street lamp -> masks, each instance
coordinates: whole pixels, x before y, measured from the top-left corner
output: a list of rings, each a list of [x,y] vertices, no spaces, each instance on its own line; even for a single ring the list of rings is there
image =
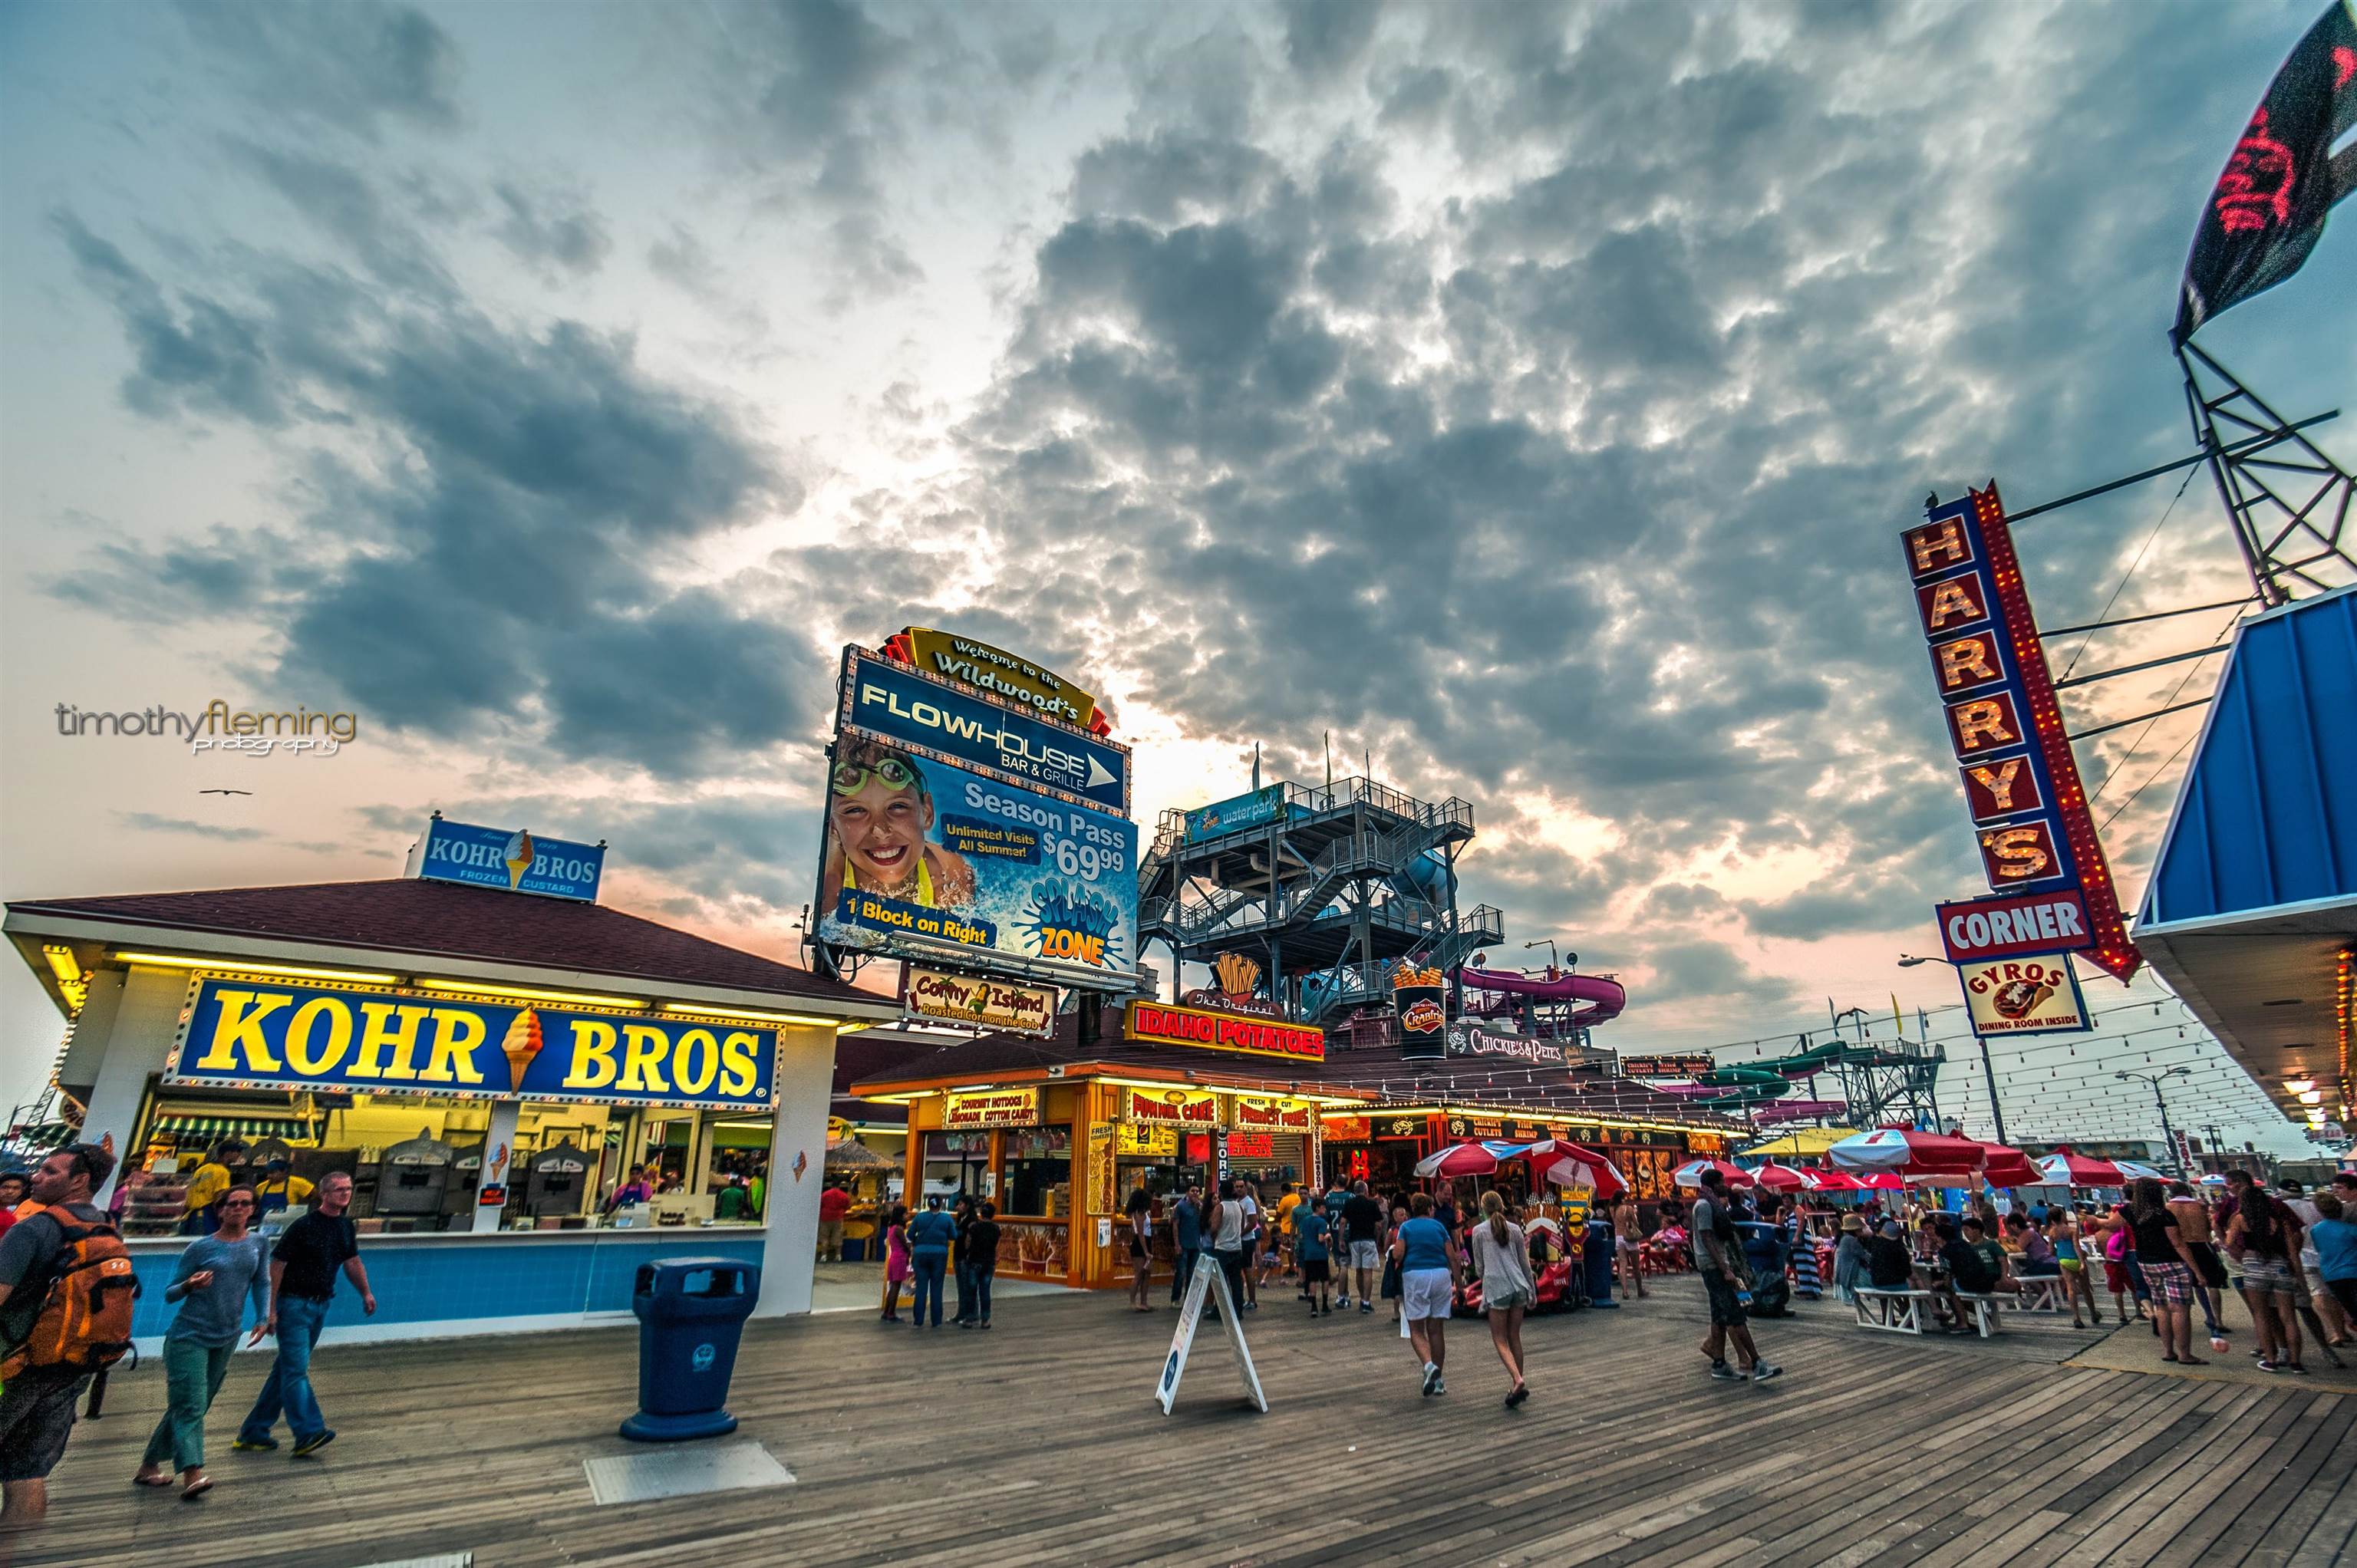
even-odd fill
[[[2115,1071],[2115,1079],[2122,1080],[2131,1079],[2147,1082],[2153,1088],[2164,1133],[2164,1142],[2169,1163],[2180,1178],[2188,1176],[2183,1160],[2177,1147],[2161,1088],[2162,1083],[2172,1078],[2190,1075],[2190,1069],[2178,1065],[2156,1075],[2125,1070]]]
[[[1929,962],[1944,961],[1939,959],[1901,954],[1898,961],[1899,967],[1911,967]]]
[[[1550,951],[1550,969],[1556,969],[1560,967],[1556,940],[1551,938],[1526,941],[1524,945],[1525,951],[1544,945]]]

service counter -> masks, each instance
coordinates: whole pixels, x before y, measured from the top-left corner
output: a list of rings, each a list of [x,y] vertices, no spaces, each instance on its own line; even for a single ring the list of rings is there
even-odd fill
[[[761,1224],[694,1227],[367,1235],[360,1239],[361,1255],[379,1305],[373,1317],[363,1313],[358,1293],[340,1278],[324,1331],[328,1342],[359,1343],[616,1325],[630,1322],[633,1282],[640,1264],[663,1258],[717,1257],[761,1264],[769,1231]],[[133,1320],[135,1342],[143,1357],[160,1353],[163,1335],[178,1307],[164,1296],[188,1238],[166,1237],[126,1240],[142,1289]]]

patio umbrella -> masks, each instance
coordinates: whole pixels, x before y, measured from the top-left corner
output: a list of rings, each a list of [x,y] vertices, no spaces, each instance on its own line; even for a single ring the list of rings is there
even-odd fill
[[[1601,1153],[1562,1140],[1549,1139],[1531,1145],[1524,1151],[1544,1181],[1572,1188],[1592,1190],[1599,1200],[1609,1201],[1631,1189],[1626,1176]]]
[[[1847,1172],[1810,1167],[1797,1167],[1796,1172],[1804,1189],[1813,1192],[1856,1192],[1865,1189],[1865,1185],[1859,1177]]]
[[[2135,1178],[2121,1163],[2078,1155],[2066,1145],[2056,1148],[2055,1152],[2034,1163],[2046,1184],[2079,1187],[2121,1187]]]
[[[2222,1173],[2210,1172],[2198,1178],[2197,1185],[2205,1187],[2224,1188],[2228,1184],[2226,1176]]]
[[[1771,1192],[1789,1193],[1802,1190],[1809,1185],[1803,1172],[1793,1167],[1780,1165],[1771,1161],[1754,1168],[1750,1173],[1758,1186]]]
[[[1836,1166],[1856,1171],[1884,1173],[1911,1179],[1978,1174],[1986,1159],[1985,1147],[1973,1140],[1888,1126],[1864,1133],[1831,1145],[1825,1157]]]
[[[829,1171],[895,1171],[900,1169],[899,1164],[879,1154],[856,1140],[847,1139],[828,1144],[825,1153],[824,1166]]]
[[[1677,1167],[1673,1174],[1674,1183],[1682,1187],[1699,1188],[1702,1174],[1707,1169],[1717,1169],[1729,1186],[1748,1187],[1757,1185],[1752,1173],[1722,1160],[1702,1159],[1689,1162]]]
[[[2123,1160],[2116,1162],[2121,1171],[2131,1180],[2150,1178],[2167,1182],[2172,1179],[2165,1173],[2152,1166],[2133,1161]]]
[[[1998,1144],[1984,1144],[1985,1158],[1981,1175],[1990,1187],[2013,1187],[2043,1184],[2042,1175],[2023,1151]]]
[[[1420,1177],[1444,1176],[1448,1177],[1493,1175],[1501,1162],[1524,1153],[1530,1145],[1499,1141],[1468,1141],[1443,1149],[1417,1163],[1414,1173]]]

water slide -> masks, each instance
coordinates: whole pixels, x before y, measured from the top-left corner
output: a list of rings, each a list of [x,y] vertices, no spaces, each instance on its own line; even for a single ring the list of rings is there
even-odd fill
[[[1463,988],[1534,998],[1544,1004],[1587,1003],[1562,1021],[1566,1027],[1584,1027],[1606,1022],[1619,1015],[1626,1008],[1626,991],[1618,982],[1598,977],[1569,974],[1536,978],[1518,973],[1493,972],[1466,966],[1458,972]],[[1512,1004],[1484,1009],[1469,1006],[1466,1010],[1482,1015],[1512,1010]]]

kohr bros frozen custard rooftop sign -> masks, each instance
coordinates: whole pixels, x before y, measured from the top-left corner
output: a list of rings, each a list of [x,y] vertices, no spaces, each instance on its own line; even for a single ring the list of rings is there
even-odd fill
[[[537,836],[526,830],[513,831],[447,822],[436,812],[424,839],[413,848],[406,873],[416,877],[592,902],[597,898],[606,847]]]

